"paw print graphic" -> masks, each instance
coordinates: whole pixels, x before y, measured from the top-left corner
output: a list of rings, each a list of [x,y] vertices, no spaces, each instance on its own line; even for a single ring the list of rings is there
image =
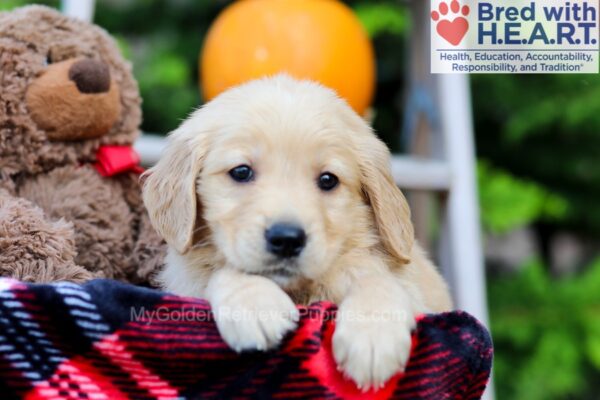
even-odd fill
[[[453,45],[456,46],[461,42],[468,30],[469,26],[467,19],[465,17],[469,15],[470,10],[469,6],[465,5],[461,6],[458,0],[452,0],[449,8],[447,3],[443,1],[439,4],[438,11],[431,11],[431,19],[436,22],[436,30],[440,36]]]

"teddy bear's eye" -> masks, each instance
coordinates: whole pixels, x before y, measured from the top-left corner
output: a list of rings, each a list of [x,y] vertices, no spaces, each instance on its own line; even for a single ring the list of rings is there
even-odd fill
[[[43,65],[46,66],[52,64],[52,58],[51,53],[49,50],[43,62]]]

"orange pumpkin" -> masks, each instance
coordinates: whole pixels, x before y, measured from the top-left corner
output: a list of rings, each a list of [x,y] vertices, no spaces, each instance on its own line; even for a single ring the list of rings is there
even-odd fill
[[[375,79],[375,65],[372,45],[358,19],[348,7],[336,0],[240,0],[227,7],[218,17],[209,30],[201,55],[200,66],[200,79],[205,99],[209,100],[228,88],[252,79],[284,71],[295,77],[313,79],[336,90],[359,114],[364,114],[372,99]]]

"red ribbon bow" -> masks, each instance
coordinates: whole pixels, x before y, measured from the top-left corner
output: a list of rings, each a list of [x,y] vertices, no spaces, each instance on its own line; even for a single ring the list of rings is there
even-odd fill
[[[139,167],[140,158],[136,151],[130,146],[113,146],[101,146],[96,153],[96,158],[97,160],[94,166],[99,173],[104,177],[110,177],[125,172],[132,172],[140,174],[145,170],[140,166]]]

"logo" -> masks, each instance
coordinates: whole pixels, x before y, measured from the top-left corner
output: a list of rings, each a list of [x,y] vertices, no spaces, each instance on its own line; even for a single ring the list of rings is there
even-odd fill
[[[599,59],[599,0],[430,0],[431,73],[598,73]]]
[[[469,6],[465,5],[462,6],[457,0],[453,0],[450,4],[450,9],[447,4],[447,3],[443,1],[439,4],[438,11],[431,11],[431,19],[436,22],[436,30],[438,34],[448,42],[454,46],[457,46],[465,36],[469,28],[469,24],[466,18],[469,14],[470,10]]]

